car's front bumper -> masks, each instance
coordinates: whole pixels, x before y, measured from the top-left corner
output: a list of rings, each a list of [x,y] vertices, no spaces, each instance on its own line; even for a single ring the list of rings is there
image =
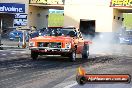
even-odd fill
[[[32,52],[36,52],[37,53],[50,55],[53,54],[51,55],[55,55],[58,54],[56,55],[61,54],[71,53],[72,51],[72,49],[64,48],[55,48],[41,47],[31,47],[29,48]]]

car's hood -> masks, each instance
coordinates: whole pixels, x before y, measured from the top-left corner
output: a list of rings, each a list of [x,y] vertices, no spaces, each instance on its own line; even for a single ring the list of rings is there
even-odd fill
[[[40,36],[38,37],[37,37],[30,39],[30,41],[39,42],[69,42],[73,39],[71,37],[61,36]]]

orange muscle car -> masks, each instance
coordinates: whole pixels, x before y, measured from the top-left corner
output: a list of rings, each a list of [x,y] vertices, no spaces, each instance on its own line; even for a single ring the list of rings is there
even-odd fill
[[[65,27],[61,28],[51,28],[45,29],[45,30],[42,36],[36,37],[29,40],[29,48],[31,51],[31,56],[33,60],[36,60],[39,54],[40,55],[59,55],[69,57],[70,60],[72,61],[76,61],[76,54],[82,54],[82,58],[84,59],[88,59],[89,53],[89,45],[90,41],[85,41],[82,36],[78,29],[77,29],[73,27]]]

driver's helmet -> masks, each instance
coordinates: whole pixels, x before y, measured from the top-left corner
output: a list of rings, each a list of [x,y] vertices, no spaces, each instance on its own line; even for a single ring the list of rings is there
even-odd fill
[[[61,31],[59,27],[58,29],[54,29],[55,36],[61,36]]]
[[[55,31],[53,30],[51,30],[51,35],[55,35]]]
[[[75,37],[76,36],[76,32],[75,31],[71,31],[67,34],[71,37]]]
[[[61,33],[61,30],[59,29],[57,29],[56,33],[57,31],[57,34]]]

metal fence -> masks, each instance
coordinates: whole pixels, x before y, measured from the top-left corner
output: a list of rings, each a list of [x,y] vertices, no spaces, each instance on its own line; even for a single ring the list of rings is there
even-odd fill
[[[12,30],[10,29],[7,30],[9,31],[2,31],[1,34],[1,41],[0,39],[1,43],[1,47],[6,48],[23,48],[23,47],[19,45],[22,44],[23,41],[20,41],[19,37],[12,40],[10,38],[9,34],[10,34]],[[28,48],[28,41],[26,41],[26,48]],[[15,35],[14,36],[15,38]]]

